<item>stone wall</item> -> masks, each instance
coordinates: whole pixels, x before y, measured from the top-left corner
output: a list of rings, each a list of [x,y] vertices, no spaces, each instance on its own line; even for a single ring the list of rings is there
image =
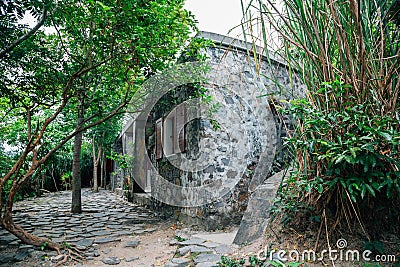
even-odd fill
[[[174,166],[174,161],[180,161],[180,158],[171,157],[158,160],[152,157],[152,164],[165,179],[174,184],[184,187],[208,187],[219,192],[216,196],[211,194],[213,202],[194,207],[175,207],[153,200],[149,205],[167,216],[176,215],[186,222],[199,225],[208,230],[218,229],[231,224],[238,224],[247,206],[249,195],[273,173],[279,171],[285,160],[282,148],[282,137],[287,135],[293,123],[287,118],[279,116],[276,110],[278,106],[284,106],[290,99],[302,97],[303,88],[295,73],[290,73],[286,65],[279,61],[262,56],[262,49],[257,47],[256,62],[248,49],[251,45],[234,39],[215,34],[202,32],[200,36],[213,41],[215,45],[204,50],[211,67],[208,83],[204,85],[211,100],[206,104],[210,110],[205,117],[191,122],[187,125],[185,157],[189,159],[201,159],[202,167],[195,171],[182,171]],[[164,102],[179,99],[183,101],[190,97],[185,88],[181,88],[172,95],[164,98]],[[151,185],[151,195],[165,194],[172,200],[178,196],[175,192]],[[168,113],[168,109],[156,108],[152,113],[151,125],[155,128],[155,121]],[[154,154],[154,131],[150,131],[147,135],[147,151]],[[205,195],[188,195],[187,198],[193,198],[193,203],[198,203],[197,198],[205,198]],[[247,149],[239,150],[239,146]],[[203,160],[202,155],[206,155]]]

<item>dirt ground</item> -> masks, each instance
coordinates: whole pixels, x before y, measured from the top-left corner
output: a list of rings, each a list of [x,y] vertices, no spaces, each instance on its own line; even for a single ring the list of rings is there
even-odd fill
[[[84,266],[107,266],[101,260],[107,257],[117,257],[121,259],[129,259],[135,257],[139,258],[130,262],[126,262],[125,260],[121,260],[121,263],[117,266],[151,266],[152,264],[155,266],[163,266],[166,261],[174,256],[175,251],[177,247],[176,245],[169,245],[170,240],[174,238],[175,234],[174,224],[170,222],[166,222],[168,223],[155,225],[151,226],[157,228],[157,230],[153,232],[140,235],[128,236],[121,236],[121,242],[116,242],[98,245],[96,248],[100,253],[101,255],[93,260],[87,261],[82,264]],[[139,245],[135,248],[125,247],[125,243],[132,240],[140,240]]]

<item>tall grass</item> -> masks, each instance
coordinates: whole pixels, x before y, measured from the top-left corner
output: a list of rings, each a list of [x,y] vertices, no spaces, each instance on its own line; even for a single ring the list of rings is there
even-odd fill
[[[305,99],[293,101],[288,112],[297,119],[297,134],[288,140],[294,149],[297,171],[290,179],[281,200],[279,210],[288,213],[304,212],[311,209],[313,214],[312,218],[328,223],[335,228],[344,224],[352,227],[356,221],[360,225],[366,235],[370,237],[371,221],[400,220],[399,210],[400,180],[400,136],[399,131],[400,119],[399,108],[400,74],[399,1],[383,0],[283,0],[278,5],[269,0],[253,0],[246,4],[242,1],[244,13],[253,12],[251,23],[258,22],[262,31],[261,38],[265,40],[270,28],[278,33],[282,46],[276,51],[301,78],[307,89],[307,95]],[[400,232],[399,226],[390,224],[391,229]],[[289,218],[286,213],[283,218]],[[381,214],[383,209],[386,215]]]

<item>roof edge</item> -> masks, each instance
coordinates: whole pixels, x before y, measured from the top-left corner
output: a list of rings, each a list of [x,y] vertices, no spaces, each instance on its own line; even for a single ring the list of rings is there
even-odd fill
[[[222,46],[228,48],[234,48],[240,50],[244,52],[252,52],[253,43],[242,40],[228,36],[211,32],[205,31],[200,31],[196,34],[195,38],[204,38],[211,41],[216,45]],[[263,60],[268,61],[268,59],[272,61],[277,64],[283,65],[288,67],[288,64],[282,60],[277,58],[271,54],[267,56],[265,55],[266,49],[260,46],[255,45],[255,49],[257,54],[261,56]]]

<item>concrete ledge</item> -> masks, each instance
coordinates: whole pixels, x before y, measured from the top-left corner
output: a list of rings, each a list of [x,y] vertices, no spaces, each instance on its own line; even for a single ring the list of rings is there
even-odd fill
[[[253,44],[242,40],[227,36],[205,31],[201,31],[195,36],[199,38],[203,37],[208,40],[210,40],[216,45],[222,46],[228,48],[232,48],[247,52],[252,52]],[[268,58],[270,59],[272,63],[278,64],[287,67],[288,64],[283,61],[282,59],[278,59],[277,57],[273,55],[273,51],[268,51],[268,57],[265,54],[266,50],[265,48],[259,46],[255,46],[255,50],[258,55],[262,56],[264,61],[268,61]]]
[[[275,198],[282,179],[285,179],[290,172],[281,171],[267,179],[264,184],[258,186],[255,191],[251,196],[249,200],[248,206],[242,219],[238,232],[235,237],[233,243],[239,245],[252,242],[256,240],[261,237],[264,233],[269,221],[270,216],[270,212],[271,206]]]

